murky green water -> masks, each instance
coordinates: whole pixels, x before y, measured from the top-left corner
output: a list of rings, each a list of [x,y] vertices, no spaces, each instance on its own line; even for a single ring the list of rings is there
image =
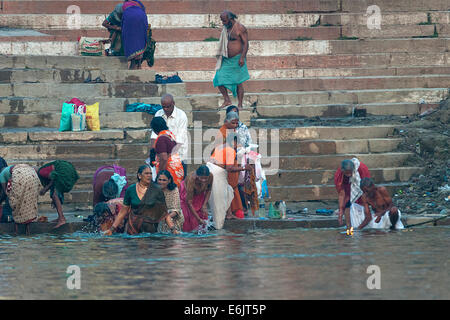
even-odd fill
[[[259,230],[240,234],[222,230],[208,235],[198,236],[190,235],[172,236],[152,235],[104,237],[82,233],[61,236],[45,235],[25,237],[0,236],[0,298],[7,299],[253,299],[450,299],[449,262],[450,227],[438,227],[419,227],[413,230],[393,231],[367,231],[356,233],[351,237],[341,234],[342,229],[321,229]],[[68,290],[66,269],[70,265],[79,265],[81,273],[81,289]],[[368,290],[366,282],[369,276],[366,269],[371,265],[379,266],[381,273],[381,289]]]

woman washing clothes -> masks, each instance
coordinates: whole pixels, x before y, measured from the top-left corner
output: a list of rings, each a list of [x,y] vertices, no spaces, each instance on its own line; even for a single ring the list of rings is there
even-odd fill
[[[227,138],[231,141],[227,141],[227,142],[234,152],[234,158],[233,162],[221,163],[221,165],[227,165],[227,176],[228,184],[233,188],[234,196],[232,201],[230,210],[227,215],[227,218],[237,218],[241,219],[244,218],[244,209],[238,187],[240,171],[244,171],[245,169],[238,165],[237,152],[239,141],[236,129],[239,123],[239,117],[238,113],[230,111],[226,116],[224,123],[220,129],[217,138],[216,136],[217,145],[223,144]],[[231,160],[223,156],[221,152],[217,153],[221,160]],[[217,164],[221,161],[215,159]]]
[[[151,169],[148,165],[144,165],[138,168],[137,177],[138,182],[130,186],[126,191],[122,207],[117,217],[109,230],[104,233],[106,235],[112,235],[128,215],[128,220],[125,226],[125,232],[132,235],[144,232],[157,233],[159,223],[169,215],[168,210],[163,192],[159,186],[152,181],[152,173]]]
[[[181,182],[180,189],[180,196],[181,206],[185,219],[183,227],[183,231],[187,232],[198,231],[199,228],[206,226],[208,218],[207,204],[209,200],[211,193],[213,181],[213,176],[206,165],[202,165],[197,170],[186,177],[186,179]]]
[[[178,188],[174,182],[172,177],[169,171],[163,170],[158,173],[156,181],[162,190],[164,194],[166,203],[168,210],[169,215],[163,220],[159,223],[158,228],[158,232],[163,233],[169,233],[178,234],[182,232],[184,221],[185,220],[181,209],[180,202],[180,197]]]
[[[103,166],[97,169],[94,175],[93,182],[93,206],[100,202],[106,202],[112,199],[117,198],[123,198],[128,187],[128,183],[126,175],[126,170],[120,166],[114,165],[109,165],[107,166]],[[112,184],[116,184],[117,188],[113,188]],[[117,189],[116,194],[112,192]]]
[[[62,206],[64,202],[64,193],[70,192],[79,178],[79,176],[75,168],[71,163],[64,160],[57,160],[46,164],[37,170],[37,174],[43,187],[44,187],[39,193],[42,197],[50,189],[50,196],[52,200],[52,205],[57,208],[58,218],[54,221],[58,224],[53,228],[57,228],[66,223],[66,220],[64,216]]]
[[[27,164],[17,164],[2,168],[0,175],[0,180],[2,192],[1,201],[3,202],[7,196],[12,212],[13,220],[14,218],[16,234],[18,230],[18,224],[26,224],[26,233],[29,234],[29,223],[38,221],[38,199],[40,186],[40,182],[37,174],[34,168]]]

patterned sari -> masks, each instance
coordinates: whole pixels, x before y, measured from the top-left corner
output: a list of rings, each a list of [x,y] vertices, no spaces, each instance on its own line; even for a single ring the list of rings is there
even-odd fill
[[[177,151],[168,155],[167,163],[166,170],[169,171],[173,178],[175,184],[179,187],[181,182],[184,177],[184,171],[181,159]],[[176,143],[176,139],[173,133],[168,130],[162,130],[159,134],[155,142],[156,147],[158,140],[161,136],[166,136],[170,138],[170,140]],[[159,168],[160,162],[157,154],[156,169],[159,173]]]
[[[38,215],[38,200],[40,185],[40,181],[35,169],[26,164],[18,164],[14,166],[9,184],[10,184],[7,194],[12,211],[13,218],[15,223],[26,224],[35,221]]]

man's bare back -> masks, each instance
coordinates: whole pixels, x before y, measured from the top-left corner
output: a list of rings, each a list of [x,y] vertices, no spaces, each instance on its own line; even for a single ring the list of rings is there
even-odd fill
[[[371,181],[371,185],[361,187],[364,193],[361,199],[366,212],[370,212],[369,207],[370,205],[375,212],[376,218],[374,222],[379,223],[384,215],[388,212],[389,218],[391,222],[391,228],[395,228],[395,226],[399,216],[398,213],[398,208],[393,205],[392,199],[389,193],[385,187],[376,187]]]

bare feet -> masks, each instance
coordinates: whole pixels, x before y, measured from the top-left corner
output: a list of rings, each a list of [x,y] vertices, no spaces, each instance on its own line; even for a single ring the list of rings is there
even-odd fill
[[[53,228],[54,229],[58,228],[66,223],[66,221],[63,217],[62,219],[59,220],[58,218],[57,223]]]
[[[223,104],[219,107],[220,110],[225,108],[233,104],[232,103],[230,100],[225,100]]]

